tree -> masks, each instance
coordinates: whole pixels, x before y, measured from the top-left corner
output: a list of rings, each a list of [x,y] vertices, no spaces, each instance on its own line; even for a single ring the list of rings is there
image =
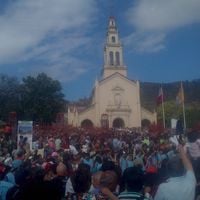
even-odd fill
[[[9,113],[15,111],[15,112],[19,112],[20,108],[20,84],[16,77],[9,77],[6,75],[2,75],[1,73],[0,78],[0,119],[7,121]]]
[[[167,101],[163,103],[165,104],[164,105],[165,117],[166,127],[170,127],[171,120],[172,118],[179,119],[182,115],[182,110],[181,106],[176,105],[175,101]],[[163,117],[162,112],[162,105],[161,105],[157,108],[158,120],[160,122],[162,122],[163,119],[161,118]]]
[[[164,103],[165,115],[166,123],[167,127],[170,127],[170,122],[172,118],[176,119],[180,119],[183,120],[183,114],[182,105],[176,105],[175,101],[167,101],[165,102]],[[189,105],[185,105],[186,126],[187,128],[191,128],[198,124],[200,121],[200,112],[199,103],[192,103]],[[157,110],[158,117],[158,121],[162,122],[162,108],[160,105]]]
[[[29,76],[23,79],[23,82],[21,86],[21,100],[23,111],[22,110],[22,115],[23,119],[30,120],[32,120],[40,122],[45,122],[50,123],[55,120],[56,114],[64,110],[65,102],[63,93],[61,91],[62,89],[59,81],[55,80],[54,80],[43,73],[39,73],[37,77],[33,77]]]
[[[193,104],[191,104],[186,110],[186,124],[188,128],[193,128],[197,126],[199,124],[200,120],[200,107],[199,107],[200,105],[197,103]]]

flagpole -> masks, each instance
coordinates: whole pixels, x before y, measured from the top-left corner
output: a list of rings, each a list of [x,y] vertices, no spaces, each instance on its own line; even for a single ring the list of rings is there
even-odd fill
[[[163,95],[163,88],[162,91],[162,95],[161,99],[162,103],[162,107],[163,121],[163,126],[165,130],[165,112],[164,108]]]
[[[186,130],[186,123],[185,110],[185,106],[183,101],[183,107],[182,105],[183,109],[183,113],[184,127],[185,132]]]
[[[184,133],[186,130],[186,123],[185,110],[185,105],[184,101],[185,103],[184,92],[182,83],[181,81],[181,86],[182,96],[183,94],[182,99],[183,99],[182,103],[183,117],[184,129]]]

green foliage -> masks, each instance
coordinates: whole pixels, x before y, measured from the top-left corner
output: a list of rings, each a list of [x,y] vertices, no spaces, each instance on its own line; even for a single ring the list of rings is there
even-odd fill
[[[23,115],[26,119],[30,119],[35,120],[42,122],[51,122],[55,119],[55,115],[59,112],[64,109],[64,102],[63,98],[64,96],[61,91],[61,87],[60,83],[56,80],[54,80],[43,73],[40,73],[36,78],[29,76],[23,79],[22,88],[22,103],[24,110]]]
[[[58,80],[54,80],[43,73],[40,73],[37,77],[33,77],[29,76],[23,79],[21,85],[16,78],[6,76],[2,75],[0,77],[0,119],[4,120],[8,120],[8,114],[13,111],[17,112],[18,119],[25,120],[31,120],[43,122],[47,122],[51,123],[55,118],[56,114],[59,112],[64,111],[65,103],[64,96],[61,91],[62,89]]]
[[[156,98],[158,95],[159,89],[161,85],[161,83],[157,83],[141,82],[140,85],[141,102],[144,107],[153,111],[156,106]],[[186,106],[191,104],[194,102],[200,102],[200,79],[196,79],[198,80],[188,81],[184,81],[183,84],[184,91],[185,97],[185,102]],[[174,82],[172,83],[163,83],[162,85],[165,101],[174,101],[176,100],[176,96],[180,87],[180,82]]]
[[[196,103],[195,104],[191,104],[186,110],[186,117],[187,127],[192,127],[190,128],[197,126],[197,125],[200,121],[200,105]]]
[[[165,117],[166,127],[170,127],[171,120],[172,118],[176,119],[180,119],[182,116],[182,110],[181,106],[177,105],[176,105],[175,101],[166,101],[168,102],[164,102],[163,107],[164,105],[164,109]],[[162,105],[159,105],[157,109],[157,115],[158,121],[162,121],[163,120],[163,116]]]
[[[184,81],[183,84],[185,99],[185,111],[187,127],[194,127],[199,121],[200,123],[200,79],[196,80],[190,81]],[[173,118],[180,119],[178,118],[183,118],[183,115],[182,106],[177,106],[176,103],[176,97],[178,93],[180,86],[180,82],[176,82],[172,83],[168,83],[162,84],[163,91],[164,95],[164,106],[165,110],[166,126],[170,128],[170,119]],[[152,83],[142,82],[141,84],[140,82],[141,89],[140,94],[141,92],[141,102],[142,106],[152,111],[157,107],[158,117],[158,121],[162,121],[162,110],[161,105],[158,107],[156,105],[156,98],[158,95],[159,89],[161,85],[160,83]]]
[[[171,118],[178,119],[183,119],[183,109],[182,105],[176,105],[174,101],[169,101],[164,103],[165,118],[167,128],[168,127],[170,127],[170,122]],[[187,128],[192,128],[196,126],[200,121],[200,107],[195,103],[196,104],[191,104],[185,108],[185,112],[186,124]],[[158,121],[162,121],[162,107],[161,105],[157,108],[158,120]]]
[[[19,95],[20,89],[20,84],[17,79],[13,77],[9,77],[1,74],[0,77],[0,119],[3,120],[7,120],[10,112],[14,111],[18,112],[20,107],[20,93]]]

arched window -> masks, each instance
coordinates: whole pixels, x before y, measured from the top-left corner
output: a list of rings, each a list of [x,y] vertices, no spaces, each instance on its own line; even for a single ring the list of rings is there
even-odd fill
[[[113,37],[110,39],[112,39],[112,43],[115,43],[116,41],[115,36],[111,36]]]
[[[119,52],[117,52],[115,53],[116,57],[116,65],[120,65],[120,56]]]
[[[110,60],[110,65],[114,65],[114,59],[113,52],[111,51],[109,52]]]

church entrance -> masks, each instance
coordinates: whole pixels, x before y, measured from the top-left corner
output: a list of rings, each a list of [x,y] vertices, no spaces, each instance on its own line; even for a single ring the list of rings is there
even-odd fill
[[[113,128],[124,128],[125,124],[123,120],[124,119],[118,118],[116,118],[113,122]]]
[[[81,127],[86,128],[92,128],[93,126],[93,124],[91,120],[87,119],[83,120],[81,123]]]

